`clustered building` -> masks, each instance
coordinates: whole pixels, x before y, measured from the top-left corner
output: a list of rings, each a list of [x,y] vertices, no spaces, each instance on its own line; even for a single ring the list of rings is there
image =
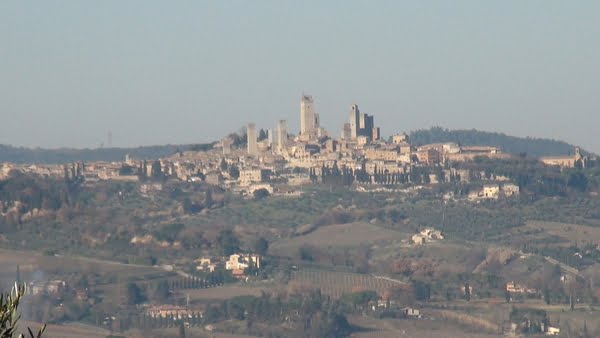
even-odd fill
[[[515,196],[519,194],[519,188],[502,177],[488,177],[483,173],[456,168],[449,164],[473,160],[477,157],[505,159],[512,157],[495,147],[481,146],[463,146],[452,142],[429,144],[415,147],[405,133],[395,134],[386,139],[382,137],[380,128],[376,127],[374,116],[361,111],[357,103],[350,106],[338,138],[332,137],[320,124],[313,96],[303,94],[300,99],[300,128],[297,135],[290,133],[286,119],[278,120],[273,129],[259,131],[255,123],[248,123],[245,130],[246,138],[241,135],[225,137],[207,151],[183,151],[166,158],[150,161],[137,161],[128,157],[122,162],[73,163],[68,165],[17,165],[5,163],[0,165],[0,179],[7,177],[12,170],[35,173],[47,176],[64,177],[71,180],[84,179],[87,185],[100,180],[140,181],[140,190],[144,195],[163,189],[160,182],[148,180],[154,178],[170,178],[192,182],[203,182],[250,195],[263,189],[270,193],[285,196],[296,196],[302,192],[297,186],[320,182],[337,183],[347,185],[359,182],[359,191],[364,185],[383,186],[409,184],[432,184],[449,182],[490,181],[479,191],[471,191],[469,198],[475,200]],[[585,166],[588,161],[577,148],[574,156],[550,157],[540,158],[543,163],[565,167]],[[435,172],[422,168],[436,168]]]
[[[349,122],[343,125],[341,138],[347,140],[356,140],[360,137],[364,137],[371,141],[378,141],[380,138],[380,129],[374,126],[374,117],[365,113],[360,112],[358,105],[354,104],[350,107],[349,118]]]
[[[368,184],[392,185],[410,183],[439,183],[456,181],[467,182],[474,174],[450,168],[443,168],[441,175],[417,173],[419,167],[441,166],[442,163],[467,161],[479,156],[494,158],[509,158],[510,156],[493,147],[465,147],[454,143],[432,144],[415,147],[411,144],[408,135],[401,133],[393,135],[386,140],[382,137],[380,128],[376,126],[374,115],[363,112],[356,103],[349,107],[347,120],[342,126],[339,138],[332,137],[325,129],[320,126],[315,100],[311,95],[303,94],[300,99],[300,127],[297,135],[289,134],[287,120],[278,120],[273,131],[268,130],[267,137],[258,137],[255,123],[249,123],[247,127],[247,144],[245,153],[232,149],[232,141],[226,139],[221,141],[223,159],[227,164],[239,168],[239,175],[235,182],[240,190],[251,193],[259,189],[265,189],[270,192],[293,195],[294,188],[288,188],[298,185],[330,180],[329,176],[345,176],[338,179],[345,184],[353,182]],[[221,177],[214,174],[209,177],[219,185],[229,185],[232,181],[227,172],[221,171]]]

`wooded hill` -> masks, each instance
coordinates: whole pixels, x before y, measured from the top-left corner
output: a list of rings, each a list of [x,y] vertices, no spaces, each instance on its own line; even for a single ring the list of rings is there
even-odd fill
[[[431,128],[412,131],[409,135],[411,144],[420,145],[433,143],[454,142],[466,146],[482,145],[498,147],[507,153],[516,154],[526,153],[529,157],[536,157],[554,155],[565,155],[574,154],[574,150],[575,146],[563,141],[551,139],[509,136],[503,133],[480,131],[474,129],[468,130],[452,130],[439,127],[433,127]]]
[[[180,151],[191,150],[206,150],[211,149],[214,143],[209,144],[181,145],[167,145],[145,146],[133,148],[105,148],[85,149],[65,148],[55,149],[33,148],[17,147],[0,144],[0,163],[4,162],[19,163],[33,163],[60,164],[81,161],[87,162],[92,161],[123,161],[127,153],[134,159],[155,159],[168,156]]]

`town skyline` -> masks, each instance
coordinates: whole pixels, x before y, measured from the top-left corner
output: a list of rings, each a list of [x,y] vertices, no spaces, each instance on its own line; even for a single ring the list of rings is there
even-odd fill
[[[188,141],[177,141],[162,143],[132,144],[124,144],[114,143],[115,136],[112,130],[108,130],[97,145],[84,146],[70,145],[62,145],[54,147],[46,147],[38,145],[16,144],[5,142],[0,144],[11,146],[28,148],[57,149],[89,149],[142,147],[147,146],[170,145],[219,142],[232,133],[247,131],[248,124],[253,124],[257,131],[274,132],[275,138],[280,123],[284,121],[287,134],[297,136],[302,135],[302,112],[303,98],[310,98],[313,112],[313,117],[316,118],[315,129],[319,129],[324,132],[323,136],[335,139],[344,139],[345,126],[349,128],[348,115],[355,107],[358,111],[359,106],[354,99],[344,112],[339,112],[334,116],[326,116],[326,121],[336,120],[331,127],[320,123],[321,114],[317,112],[318,104],[314,96],[303,90],[300,99],[300,106],[294,114],[281,115],[274,120],[261,124],[253,122],[257,120],[264,121],[259,115],[252,117],[260,117],[254,120],[240,121],[241,125],[237,126],[231,125],[231,128],[220,135],[210,138]],[[387,139],[399,134],[439,127],[451,130],[473,130],[503,134],[509,136],[544,139],[562,141],[579,146],[588,151],[595,152],[595,150],[572,142],[564,138],[548,136],[536,136],[528,134],[522,135],[513,134],[502,130],[489,130],[458,126],[450,129],[446,126],[433,124],[409,129],[396,129],[392,127],[380,126],[377,122],[374,126],[377,130],[378,139]],[[369,111],[365,112],[361,110],[360,114],[364,114],[372,120],[375,115]],[[390,131],[385,133],[380,130]]]
[[[32,147],[97,147],[106,142],[110,130],[114,146],[207,142],[253,121],[259,126],[273,127],[274,121],[287,119],[291,130],[298,130],[297,99],[302,91],[313,94],[323,125],[334,131],[339,128],[338,122],[353,102],[359,104],[367,113],[378,115],[383,135],[435,126],[496,131],[512,135],[562,139],[599,153],[600,141],[595,136],[599,124],[598,71],[600,29],[598,23],[599,4],[590,1],[573,4],[547,1],[486,3],[468,1],[452,4],[387,2],[378,7],[359,2],[301,4],[266,1],[259,4],[233,3],[183,3],[179,6],[133,1],[128,3],[112,2],[83,6],[66,0],[30,6],[22,2],[0,3],[0,35],[4,43],[0,83],[0,143]]]

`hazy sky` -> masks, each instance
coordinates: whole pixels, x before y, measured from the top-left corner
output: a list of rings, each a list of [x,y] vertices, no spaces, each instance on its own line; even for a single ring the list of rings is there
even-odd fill
[[[358,103],[362,111],[375,115],[375,123],[381,126],[384,135],[437,125],[452,128],[475,128],[517,135],[560,138],[600,153],[600,1],[480,1],[351,1],[347,0],[331,1],[152,1],[148,0],[56,1],[0,1],[0,143],[48,147],[95,147],[106,141],[108,130],[112,131],[114,146],[201,142],[215,139],[253,120],[259,128],[273,128],[277,119],[286,119],[295,133],[299,125],[299,100],[303,91],[314,96],[323,125],[337,136],[351,104]]]

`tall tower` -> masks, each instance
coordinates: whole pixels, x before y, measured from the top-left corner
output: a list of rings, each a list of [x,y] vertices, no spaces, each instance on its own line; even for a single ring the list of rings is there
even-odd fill
[[[258,153],[257,140],[256,131],[256,127],[254,123],[249,123],[247,127],[247,145],[248,155],[252,156],[256,156]]]
[[[222,147],[224,156],[232,154],[231,153],[231,146],[232,142],[230,138],[225,138],[221,140]]]
[[[358,134],[362,136],[366,136],[370,138],[371,139],[373,139],[374,117],[365,113],[360,113],[359,120],[359,130]]]
[[[285,120],[279,120],[277,126],[276,142],[278,150],[280,151],[284,149],[286,145],[288,137],[287,130],[287,121]]]
[[[314,106],[314,101],[312,96],[308,95],[303,95],[301,99],[300,112],[300,120],[301,124],[300,133],[301,135],[308,134],[312,133],[316,127],[316,125],[318,122],[318,118],[315,113]]]
[[[344,140],[350,140],[351,138],[351,132],[350,123],[344,123],[342,126],[342,128],[340,138]]]
[[[271,147],[272,147],[274,142],[276,141],[274,135],[273,136],[273,131],[272,129],[268,129],[267,132],[267,138],[268,146]]]
[[[360,111],[358,105],[354,104],[353,104],[350,109],[349,118],[350,134],[350,138],[355,140],[357,136],[359,136]]]

